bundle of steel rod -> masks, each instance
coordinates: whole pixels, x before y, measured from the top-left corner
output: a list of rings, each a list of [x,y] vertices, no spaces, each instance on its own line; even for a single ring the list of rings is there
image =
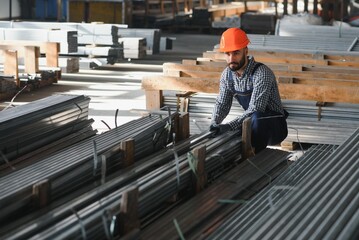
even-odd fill
[[[262,215],[267,213],[273,209],[278,202],[285,201],[291,191],[295,190],[297,185],[311,172],[335,150],[337,146],[333,145],[314,145],[306,151],[304,155],[290,165],[289,168],[282,173],[270,184],[257,194],[249,201],[236,211],[229,217],[221,222],[216,229],[212,229],[205,238],[212,239],[226,239],[230,236],[236,238],[242,235],[244,232],[249,230],[253,225],[257,224],[258,219]]]
[[[166,146],[169,141],[172,130],[172,120],[177,113],[167,116],[149,116],[134,120],[119,127],[91,138],[80,142],[58,152],[31,165],[11,173],[0,179],[0,204],[5,210],[0,212],[0,220],[4,221],[8,216],[17,217],[25,213],[33,210],[36,203],[36,194],[34,194],[33,189],[42,184],[48,185],[48,189],[44,193],[47,197],[46,203],[50,203],[66,195],[87,184],[104,177],[109,173],[124,166],[124,159],[123,155],[127,156],[133,154],[135,160],[144,157],[153,152]],[[134,152],[123,152],[128,149],[121,150],[121,144],[129,146],[129,150]]]
[[[118,32],[119,28],[126,28],[126,25],[115,24],[95,23],[88,23],[50,22],[37,22],[5,21],[0,21],[0,28],[12,28],[19,29],[17,28],[28,29],[57,29],[69,31],[76,31],[78,38],[78,43],[81,44],[111,45],[118,44]]]
[[[321,144],[332,144],[339,145],[359,127],[359,108],[357,104],[327,103],[322,106],[316,104],[318,103],[311,101],[282,100],[284,107],[290,114],[287,120],[288,124],[288,136],[286,141]],[[212,112],[215,102],[216,94],[210,94],[196,93],[188,98],[189,100],[188,111],[190,114],[190,134],[196,134],[209,128]],[[177,107],[177,99],[172,92],[165,93],[164,104],[170,107],[174,112]],[[229,121],[242,114],[243,110],[234,99],[230,113],[225,121]]]
[[[89,191],[75,199],[69,198],[65,200],[66,204],[51,210],[39,217],[35,214],[31,214],[28,216],[20,219],[8,226],[3,225],[0,229],[0,235],[8,234],[6,236],[11,236],[15,239],[22,238],[27,238],[35,233],[52,225],[74,214],[74,210],[79,210],[82,208],[100,200],[100,199],[116,190],[124,187],[128,184],[135,181],[142,176],[156,168],[173,160],[174,156],[174,152],[172,148],[165,148],[156,153],[142,159],[134,163],[133,165],[119,171],[109,176],[108,180],[98,187]],[[177,144],[176,145],[175,149],[178,155],[181,155],[186,153],[203,142],[204,139],[208,138],[208,134],[202,134],[198,136],[193,136]]]
[[[15,29],[11,28],[0,28],[0,40],[29,40],[33,41],[52,42],[56,42],[60,43],[60,53],[64,53],[64,54],[73,52],[77,52],[78,42],[77,33],[76,31],[62,30],[37,29],[23,28],[19,28]]]
[[[145,228],[140,231],[140,239],[148,239],[155,235],[157,239],[170,239],[175,238],[178,234],[176,227],[173,221],[176,220],[180,228],[181,233],[188,239],[198,239],[201,234],[204,227],[209,225],[213,228],[212,222],[222,218],[222,214],[227,213],[234,207],[239,207],[240,200],[244,200],[243,196],[249,192],[253,195],[255,192],[252,187],[249,191],[249,188],[263,179],[267,184],[275,174],[271,171],[282,164],[287,168],[287,162],[288,152],[272,149],[266,149],[254,157],[249,160],[244,161],[221,177],[213,184],[193,198],[178,206]],[[233,204],[225,204],[226,201]]]
[[[283,36],[265,35],[253,34],[249,34],[248,37],[251,41],[250,48],[253,49],[267,49],[292,49],[293,51],[295,45],[295,51],[301,50],[324,51],[334,51],[357,52],[359,49],[355,46],[357,43],[357,37],[350,37],[346,38],[334,37],[327,38],[323,42],[323,37]]]
[[[23,230],[20,231],[16,230],[8,237],[17,239],[20,235],[35,238],[50,238],[54,236],[59,236],[67,238],[78,237],[80,232],[85,238],[111,238],[111,236],[118,234],[117,229],[112,228],[116,225],[116,217],[119,213],[119,209],[123,194],[130,186],[137,185],[139,189],[140,199],[139,197],[138,209],[140,218],[144,217],[152,212],[156,211],[173,195],[191,188],[193,180],[193,172],[189,166],[187,153],[190,148],[203,145],[205,142],[207,152],[205,163],[206,172],[211,176],[210,172],[217,171],[220,169],[230,168],[234,161],[238,161],[241,157],[240,153],[241,139],[233,133],[224,135],[218,138],[206,140],[210,134],[206,133],[199,140],[195,140],[192,146],[187,144],[181,147],[176,145],[174,148],[168,149],[162,157],[156,154],[150,157],[153,158],[171,157],[170,161],[166,161],[166,164],[151,170],[151,171],[124,185],[119,185],[115,187],[112,183],[121,181],[122,174],[91,192],[84,195],[86,201],[82,205],[77,203],[81,200],[79,199],[60,207],[47,215],[46,221],[32,221],[36,224],[22,225]],[[100,195],[96,198],[92,195],[101,193],[101,189],[111,184],[112,192],[105,195]],[[135,174],[137,170],[144,171],[144,166],[139,165],[138,168],[131,169],[131,174]],[[64,215],[67,217],[55,220],[53,219],[60,215]],[[91,194],[96,200],[88,201]],[[38,224],[41,226],[36,231]],[[30,234],[25,232],[30,230]],[[66,210],[68,214],[64,214]]]
[[[356,27],[345,26],[344,23],[339,26],[318,25],[304,24],[298,24],[294,22],[288,21],[283,19],[277,21],[276,35],[281,36],[299,36],[318,37],[326,39],[339,38],[349,38],[353,39],[359,36],[359,29]]]
[[[0,112],[0,140],[1,164],[8,163],[13,160],[53,142],[82,129],[90,127],[91,121],[88,120],[88,110],[90,98],[82,95],[54,95],[27,104],[18,106],[13,108],[9,108]]]
[[[159,29],[139,29],[133,28],[127,29],[123,28],[119,28],[118,33],[118,37],[122,38],[131,37],[129,38],[136,37],[146,38],[146,43],[147,49],[146,54],[150,55],[154,54],[158,54],[160,52],[160,48],[161,30]],[[123,46],[126,47],[126,46],[127,45]]]
[[[254,225],[242,234],[238,235],[236,239],[324,239],[357,239],[359,223],[358,218],[358,209],[359,203],[358,199],[359,183],[358,179],[359,175],[358,163],[359,155],[359,128],[342,144],[328,156],[324,156],[323,160],[294,187],[288,194],[285,201],[280,201],[273,205],[269,211],[259,217]]]

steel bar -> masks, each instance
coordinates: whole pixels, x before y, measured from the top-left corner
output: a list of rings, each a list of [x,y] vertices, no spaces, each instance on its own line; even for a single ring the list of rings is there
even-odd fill
[[[52,42],[56,42],[60,43],[60,53],[67,53],[76,52],[78,46],[77,35],[77,31],[58,30],[36,29],[28,29],[24,28],[22,29],[0,28],[0,40],[28,40],[37,41]]]
[[[262,216],[266,214],[274,208],[275,208],[278,203],[286,201],[289,194],[296,189],[296,187],[301,181],[324,161],[337,147],[333,145],[315,145],[306,151],[304,155],[290,165],[288,169],[278,176],[275,180],[239,209],[216,229],[213,233],[206,237],[209,239],[227,239],[236,238],[252,228]]]
[[[162,121],[159,116],[152,116],[125,124],[122,128],[114,129],[111,131],[98,135],[91,139],[83,141],[78,144],[66,149],[66,151],[61,151],[28,167],[21,169],[0,179],[1,190],[2,192],[0,202],[0,206],[7,206],[6,211],[2,211],[1,216],[1,220],[13,211],[23,209],[31,200],[31,186],[42,179],[50,179],[52,187],[51,194],[55,199],[71,191],[76,185],[77,176],[76,172],[78,173],[82,172],[83,176],[88,176],[87,181],[92,181],[98,177],[101,167],[94,165],[93,154],[93,141],[95,141],[98,147],[98,153],[99,155],[107,149],[109,149],[119,144],[121,140],[133,138],[135,142],[143,136],[148,137],[152,140],[156,131],[162,131],[167,121],[165,117]],[[164,146],[161,139],[158,142],[153,144],[149,150],[142,154],[146,154]],[[82,185],[81,181],[79,181],[78,185]]]
[[[3,154],[9,161],[20,156],[67,135],[78,129],[82,124],[82,122],[86,122],[88,118],[88,109],[90,98],[83,96],[59,95],[55,95],[46,98],[0,112],[0,149]]]
[[[93,211],[101,211],[97,214],[100,214],[100,223],[101,221],[101,215],[103,214],[101,209],[106,208],[107,204],[106,202],[111,200],[113,204],[117,205],[118,202],[123,191],[123,189],[119,189],[125,185],[117,185],[127,183],[124,178],[127,175],[120,174],[118,178],[115,178],[109,182],[105,184],[98,189],[94,190],[92,194],[87,194],[84,201],[89,203],[89,197],[93,198],[102,191],[106,188],[110,188],[116,191],[115,193],[107,194],[107,198],[102,194],[96,197],[105,197],[100,201],[101,203],[100,209],[96,209],[97,204],[87,206],[87,209],[91,210],[90,209],[95,206],[95,210],[94,208]],[[162,172],[166,169],[172,169],[171,172],[173,172],[173,161],[169,166],[168,164],[168,160],[162,161],[163,156],[157,160],[158,163],[147,160],[143,161],[142,165],[143,164],[147,165],[147,167],[142,166],[138,164],[137,170],[133,169],[128,171],[129,176],[133,177],[141,173],[141,172],[145,173],[149,170],[157,172],[157,177],[160,172]],[[40,226],[47,223],[49,224],[53,221],[51,219],[55,216],[59,216],[63,215],[65,216],[69,214],[73,214],[70,209],[76,209],[80,215],[83,211],[78,208],[84,205],[74,206],[79,203],[79,199],[75,201],[74,200],[72,205],[66,205],[65,210],[63,206],[59,207],[59,210],[61,210],[62,214],[56,213],[58,214],[49,213],[46,221],[41,221],[42,224]],[[189,148],[193,147],[198,144],[202,141],[208,138],[209,134],[207,133],[202,136],[196,137],[184,142],[184,144],[181,148],[181,145],[175,147],[179,154],[187,152]],[[174,154],[172,149],[167,149],[164,156],[166,160],[166,158],[172,159],[174,158]],[[154,165],[158,165],[159,163],[158,161],[165,163],[167,163],[163,170],[159,168],[152,170],[154,168],[149,166]],[[77,217],[73,215],[71,219],[75,220],[71,223],[75,229],[79,227],[77,223]],[[223,141],[220,141],[212,139],[211,142],[212,145],[221,146]],[[65,224],[61,224],[62,227],[67,228],[67,226],[70,222],[68,217]],[[27,227],[28,231],[38,225],[30,224]],[[143,181],[147,182],[146,178],[151,178],[150,175],[142,180],[137,180],[139,183]],[[156,156],[150,156],[149,159],[156,158]],[[226,139],[225,141],[229,141],[230,136]],[[100,231],[101,233],[104,229],[100,226],[101,230]],[[238,149],[232,149],[230,150],[234,150],[238,152]],[[241,157],[236,154],[236,158]],[[183,184],[186,183],[183,179]],[[23,231],[22,234],[26,234]],[[177,189],[175,186],[175,190]],[[88,227],[88,231],[90,231]],[[100,191],[98,190],[103,189]]]
[[[262,239],[275,238],[277,239],[300,238],[323,239],[329,231],[333,234],[329,235],[335,239],[345,229],[359,227],[356,225],[346,225],[349,223],[355,224],[357,221],[348,221],[355,213],[352,207],[357,206],[358,202],[357,196],[359,184],[357,180],[359,172],[357,167],[359,156],[358,148],[359,140],[359,128],[342,144],[312,171],[297,185],[295,190],[288,194],[286,201],[279,202],[274,209],[261,216],[261,217],[254,226],[239,237],[239,239]],[[353,232],[355,239],[357,233]]]
[[[282,50],[287,49],[293,49],[294,45],[296,51],[304,50],[319,51],[333,51],[349,53],[347,51],[352,44],[355,37],[342,38],[338,37],[330,37],[325,39],[327,40],[323,42],[322,37],[313,37],[291,36],[279,36],[269,35],[249,34],[248,36],[251,42],[250,48],[256,50],[264,49],[266,50],[269,48],[273,50],[282,49]],[[357,50],[354,46],[351,51],[357,55]]]
[[[288,136],[286,141],[319,144],[330,144],[339,145],[359,127],[359,107],[355,104],[333,103],[328,103],[321,107],[321,111],[319,114],[319,108],[316,104],[316,102],[306,101],[282,100],[284,107],[290,114],[287,120],[288,124]],[[207,94],[197,93],[189,98],[189,106],[188,110],[190,114],[190,133],[196,134],[209,128],[211,116],[216,96],[215,94]],[[242,114],[243,110],[236,101],[233,101],[231,111],[225,121],[229,121]],[[174,111],[177,107],[177,98],[169,92],[164,95],[164,104],[168,106]]]
[[[177,231],[172,223],[175,218],[181,227],[182,233],[190,240],[193,232],[198,228],[204,225],[212,218],[216,218],[228,205],[219,203],[220,200],[236,201],[241,193],[245,192],[248,187],[262,178],[266,178],[267,182],[269,181],[267,173],[273,168],[285,160],[289,153],[271,149],[267,149],[248,161],[244,161],[227,173],[216,182],[211,185],[204,191],[186,202],[167,214],[158,221],[151,224],[140,232],[141,238],[147,239],[155,235],[159,239],[167,239],[177,237]]]
[[[119,28],[127,28],[127,25],[115,24],[107,24],[103,23],[99,24],[85,23],[79,23],[57,22],[30,22],[0,21],[0,28],[13,28],[48,29],[57,29],[69,31],[76,31],[78,34],[78,44],[88,44],[109,45],[113,45],[118,43],[118,34]]]

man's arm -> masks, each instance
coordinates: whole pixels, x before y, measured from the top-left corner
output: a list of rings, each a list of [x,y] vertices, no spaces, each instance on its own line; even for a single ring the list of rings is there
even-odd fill
[[[226,71],[225,70],[222,74],[220,81],[220,85],[219,94],[216,99],[215,105],[213,110],[211,124],[220,124],[227,116],[231,108],[233,99],[233,92],[228,88],[227,83],[228,79],[227,81]]]

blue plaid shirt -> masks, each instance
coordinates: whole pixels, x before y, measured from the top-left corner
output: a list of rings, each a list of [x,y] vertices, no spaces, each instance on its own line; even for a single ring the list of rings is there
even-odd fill
[[[268,111],[274,111],[284,115],[284,111],[280,97],[277,82],[274,74],[270,68],[263,64],[257,68],[251,79],[250,76],[255,66],[255,61],[253,57],[249,55],[248,59],[248,63],[241,77],[239,77],[236,72],[231,71],[227,66],[221,74],[219,95],[217,96],[215,106],[213,110],[211,124],[220,124],[227,116],[230,110],[235,92],[232,90],[243,92],[253,89],[251,98],[248,109],[244,111],[244,113],[228,123],[231,126],[232,130],[240,129],[242,123],[244,119],[250,116],[257,111],[263,112]],[[229,74],[232,74],[233,84],[230,84],[228,78]]]

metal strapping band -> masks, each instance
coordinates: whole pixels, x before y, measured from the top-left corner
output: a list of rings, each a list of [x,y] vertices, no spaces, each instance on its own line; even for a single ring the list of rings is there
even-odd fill
[[[248,159],[247,160],[248,162],[258,170],[264,174],[265,175],[269,177],[269,183],[273,182],[272,181],[272,177],[257,166],[251,161]]]
[[[73,213],[74,213],[78,220],[80,225],[82,237],[84,240],[88,239],[87,238],[85,226],[82,220],[76,211],[72,208],[71,209]]]
[[[98,160],[97,149],[97,145],[95,140],[93,140],[93,157],[94,161],[93,176],[96,176],[96,172],[98,167]]]

